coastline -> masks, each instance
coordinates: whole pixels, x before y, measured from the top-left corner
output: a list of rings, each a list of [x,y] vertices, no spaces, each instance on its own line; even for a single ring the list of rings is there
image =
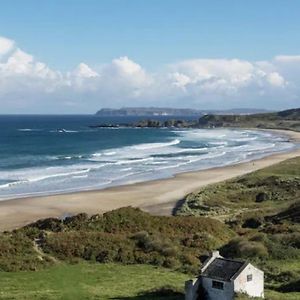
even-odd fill
[[[51,217],[57,217],[84,212],[91,214],[103,213],[115,209],[126,206],[134,206],[155,215],[171,215],[178,202],[188,194],[209,184],[215,183],[246,174],[257,170],[280,162],[290,158],[300,156],[300,149],[295,149],[289,152],[279,153],[272,154],[263,158],[231,165],[203,170],[183,173],[178,174],[171,178],[149,181],[107,188],[108,189],[85,191],[45,196],[39,196],[6,200],[0,201],[0,230],[10,230],[24,225],[42,218]],[[300,132],[284,130],[260,129],[286,136],[293,142],[300,142]]]

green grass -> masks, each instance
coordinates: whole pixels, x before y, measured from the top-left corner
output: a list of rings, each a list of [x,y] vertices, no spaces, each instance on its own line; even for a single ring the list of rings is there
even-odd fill
[[[212,216],[221,220],[230,219],[242,213],[247,214],[252,213],[257,216],[259,215],[274,214],[286,208],[300,198],[300,156],[283,162],[234,179],[215,184],[210,185],[196,192],[189,194],[182,205],[177,212],[178,215]],[[258,194],[264,194],[265,198],[263,201],[257,201]]]
[[[117,299],[138,300],[179,300],[184,299],[184,295],[169,295],[161,296],[153,291],[165,286],[172,287],[174,290],[183,292],[183,288],[185,280],[190,279],[188,275],[162,268],[159,268],[146,265],[127,265],[127,266],[115,264],[97,264],[79,263],[81,264],[71,265],[63,264],[35,272],[28,271],[20,272],[0,272],[0,300],[7,300],[82,300],[86,299],[99,300]],[[265,299],[274,300],[295,300],[300,299],[300,293],[281,293],[269,290],[265,290]]]
[[[266,290],[265,293],[265,299],[268,300],[299,300],[300,298],[300,293],[281,293],[269,290]]]
[[[26,271],[22,272],[0,272],[0,300],[9,299],[32,300],[43,299],[56,300],[60,299],[67,300],[99,299],[103,300],[108,299],[169,299],[183,299],[183,296],[171,296],[167,297],[159,296],[149,292],[150,290],[157,289],[164,286],[170,286],[183,291],[184,282],[188,279],[188,275],[162,268],[158,268],[146,265],[130,265],[126,266],[114,264],[96,264],[80,263],[82,264],[70,265],[64,264],[35,272]]]

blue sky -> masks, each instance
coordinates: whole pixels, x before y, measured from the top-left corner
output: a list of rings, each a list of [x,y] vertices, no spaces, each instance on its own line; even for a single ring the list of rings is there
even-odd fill
[[[9,51],[20,49],[33,57],[34,62],[42,62],[54,72],[62,72],[64,76],[77,68],[76,76],[85,72],[84,78],[93,74],[103,78],[102,69],[106,70],[105,77],[112,81],[122,81],[119,95],[101,87],[99,82],[91,89],[82,89],[83,85],[90,86],[86,81],[67,93],[65,103],[70,103],[64,108],[75,112],[83,108],[77,104],[88,96],[94,99],[90,107],[91,111],[107,104],[102,98],[118,99],[125,91],[132,88],[124,101],[113,101],[113,106],[132,104],[150,105],[159,104],[150,99],[157,98],[164,104],[170,106],[182,106],[182,100],[186,101],[186,106],[211,106],[216,107],[247,106],[261,106],[262,97],[273,97],[279,93],[267,88],[256,95],[253,90],[258,87],[251,82],[252,90],[246,93],[235,94],[236,99],[232,102],[226,102],[228,91],[221,95],[219,89],[217,95],[211,94],[207,95],[207,89],[203,93],[203,78],[223,78],[224,72],[217,67],[209,68],[205,62],[205,74],[201,73],[203,69],[203,59],[211,59],[211,63],[224,65],[224,61],[218,59],[231,60],[236,59],[254,64],[260,61],[267,62],[273,66],[258,67],[267,74],[265,78],[280,76],[276,84],[283,82],[294,90],[279,95],[287,98],[285,102],[274,100],[274,106],[281,108],[298,105],[298,91],[290,77],[298,73],[290,66],[274,64],[274,58],[280,56],[292,57],[295,61],[300,52],[300,0],[253,0],[249,1],[233,0],[188,1],[168,0],[50,0],[46,1],[36,0],[2,0],[0,4],[0,35],[14,42],[15,47]],[[125,86],[123,72],[124,64],[137,64],[145,74],[145,81],[155,80],[157,90],[168,80],[171,68],[185,94],[174,90],[163,93],[152,94],[145,90],[145,82],[141,85],[129,79],[130,83]],[[49,91],[44,95],[40,88],[29,89],[26,82],[26,90],[32,99],[31,103],[21,103],[24,96],[19,92],[14,96],[11,90],[5,93],[10,102],[5,105],[8,112],[21,111],[25,105],[30,112],[40,112],[44,106],[46,110],[56,112],[49,102],[38,103],[32,98],[49,98]],[[55,91],[51,96],[61,99],[66,90]],[[79,100],[72,106],[70,98]],[[191,67],[187,70],[187,62],[194,62]],[[202,86],[191,86],[200,80]],[[225,63],[227,72],[233,67]],[[115,68],[122,68],[121,76]],[[166,84],[176,86],[177,81]],[[115,61],[126,56],[127,60]],[[269,100],[265,106],[273,105]],[[230,80],[234,82],[235,74]],[[90,74],[86,74],[88,67]],[[211,99],[218,99],[212,103]]]
[[[151,0],[147,1],[119,0],[50,0],[46,1],[34,0],[21,1],[17,0],[2,0],[0,14],[0,29],[1,35],[14,39],[27,51],[34,54],[39,60],[46,61],[51,67],[66,69],[76,66],[79,61],[85,61],[91,64],[104,63],[116,57],[126,55],[148,67],[156,66],[184,59],[203,57],[208,58],[237,58],[250,60],[265,60],[279,54],[294,54],[299,51],[300,41],[299,31],[300,27],[300,0],[260,0],[243,1],[237,0],[201,1]]]

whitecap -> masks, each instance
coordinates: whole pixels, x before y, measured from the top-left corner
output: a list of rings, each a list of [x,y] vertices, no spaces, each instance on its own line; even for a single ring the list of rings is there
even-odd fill
[[[140,144],[132,147],[135,149],[140,150],[147,150],[152,149],[165,147],[179,144],[181,141],[178,139],[174,139],[174,140],[169,142],[163,143],[150,143]]]
[[[18,131],[25,132],[37,131],[41,131],[41,129],[35,129],[27,128],[23,128],[21,129],[17,129]]]

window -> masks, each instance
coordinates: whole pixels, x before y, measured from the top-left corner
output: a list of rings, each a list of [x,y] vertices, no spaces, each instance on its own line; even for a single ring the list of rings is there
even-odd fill
[[[224,283],[222,282],[216,281],[212,281],[212,287],[216,289],[220,289],[223,290],[224,288]]]
[[[248,275],[247,276],[247,282],[252,281],[252,274]]]

